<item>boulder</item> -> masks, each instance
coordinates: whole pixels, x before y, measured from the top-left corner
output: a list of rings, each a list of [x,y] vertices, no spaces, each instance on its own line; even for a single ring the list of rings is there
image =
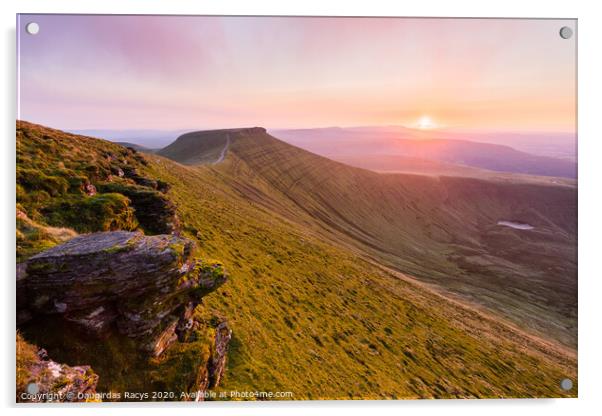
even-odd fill
[[[69,323],[93,335],[102,336],[110,331],[117,331],[121,334],[137,340],[140,349],[158,357],[178,336],[178,331],[185,327],[184,322],[190,318],[191,312],[206,294],[212,291],[225,282],[226,276],[222,268],[208,265],[192,257],[193,242],[174,235],[161,235],[147,236],[135,232],[118,231],[81,235],[30,258],[26,263],[17,282],[17,293],[25,299],[18,299],[17,303],[21,308],[20,314],[34,317],[49,314],[60,315]]]

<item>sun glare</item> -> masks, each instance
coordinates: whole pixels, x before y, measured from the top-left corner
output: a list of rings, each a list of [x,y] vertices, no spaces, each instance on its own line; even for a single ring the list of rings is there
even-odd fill
[[[437,127],[433,120],[428,116],[425,115],[420,118],[417,123],[417,127],[420,129],[431,129]]]

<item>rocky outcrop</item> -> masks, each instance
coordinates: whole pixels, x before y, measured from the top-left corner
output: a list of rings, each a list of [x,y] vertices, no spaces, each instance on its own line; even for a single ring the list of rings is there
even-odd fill
[[[207,391],[219,385],[222,379],[225,369],[228,349],[232,336],[232,331],[229,327],[227,321],[221,321],[215,328],[215,336],[212,343],[211,354],[206,366],[199,368],[199,372],[197,378],[196,392],[194,396],[195,401],[204,401],[207,396]]]
[[[224,373],[228,348],[232,335],[232,331],[229,327],[226,321],[219,324],[216,328],[216,334],[214,342],[214,346],[211,359],[208,365],[209,384],[209,388],[218,386]]]
[[[118,169],[121,171],[121,175],[131,180],[136,184],[142,186],[151,188],[159,191],[165,193],[170,189],[170,185],[163,181],[150,178],[141,175],[137,168],[129,166],[124,166],[123,169]]]
[[[70,366],[58,363],[50,359],[44,349],[39,349],[27,343],[18,335],[17,340],[17,402],[71,402],[92,401],[96,399],[96,388],[98,377],[89,366]]]
[[[136,340],[141,349],[154,356],[158,356],[185,331],[194,309],[205,295],[225,282],[226,276],[221,266],[206,264],[192,257],[193,243],[189,240],[173,235],[146,236],[141,233],[119,231],[82,235],[30,258],[22,269],[17,285],[18,292],[24,299],[18,299],[19,316],[60,315],[68,322],[86,332],[101,337],[109,331],[117,331],[121,334]]]

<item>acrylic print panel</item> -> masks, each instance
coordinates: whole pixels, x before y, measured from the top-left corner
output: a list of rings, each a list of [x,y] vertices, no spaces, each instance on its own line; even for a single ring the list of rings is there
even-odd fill
[[[61,15],[18,15],[17,228],[17,401],[162,401],[577,397],[576,20],[500,19]]]

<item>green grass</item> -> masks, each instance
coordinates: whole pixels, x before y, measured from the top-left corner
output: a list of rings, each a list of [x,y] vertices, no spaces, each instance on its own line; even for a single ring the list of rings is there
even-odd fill
[[[146,163],[141,155],[131,150],[105,141],[72,135],[19,120],[17,124],[17,168],[16,172],[18,209],[37,225],[38,230],[60,227],[74,230],[81,233],[122,229],[133,230],[139,228],[139,222],[129,198],[122,192],[108,191],[89,196],[84,186],[110,182],[114,186],[120,186],[124,188],[137,186],[131,180],[120,177],[117,173],[122,168],[138,169]],[[25,259],[37,249],[51,246],[57,239],[47,238],[18,227],[22,234],[18,238],[22,243],[21,247],[30,246],[37,248],[30,250],[22,250],[17,253],[19,259]],[[37,246],[33,241],[41,242]]]
[[[31,380],[31,374],[30,369],[39,359],[37,353],[37,348],[27,342],[19,332],[17,332],[16,343],[16,391],[25,391],[27,385]]]
[[[138,222],[130,205],[130,200],[122,194],[116,193],[106,193],[92,196],[63,200],[55,204],[52,204],[44,208],[44,214],[48,223],[54,226],[72,226],[77,232],[84,233],[103,231],[125,230],[130,231],[138,229]]]
[[[557,387],[561,377],[575,377],[574,358],[546,350],[528,337],[517,341],[517,335],[504,326],[458,307],[432,293],[376,268],[351,250],[329,243],[319,233],[253,201],[231,184],[232,178],[221,168],[179,166],[163,159],[151,158],[150,172],[173,185],[171,193],[183,223],[188,225],[191,239],[197,237],[203,251],[222,260],[233,278],[217,294],[206,299],[205,304],[230,319],[234,335],[227,374],[221,390],[253,391],[257,390],[292,391],[297,399],[457,397],[524,397],[568,395]],[[278,195],[272,191],[262,199],[279,201]],[[281,213],[289,208],[283,203]]]
[[[38,253],[68,240],[76,235],[76,232],[68,228],[60,228],[45,226],[30,219],[18,206],[17,208],[16,231],[16,252],[17,262],[21,262]]]

